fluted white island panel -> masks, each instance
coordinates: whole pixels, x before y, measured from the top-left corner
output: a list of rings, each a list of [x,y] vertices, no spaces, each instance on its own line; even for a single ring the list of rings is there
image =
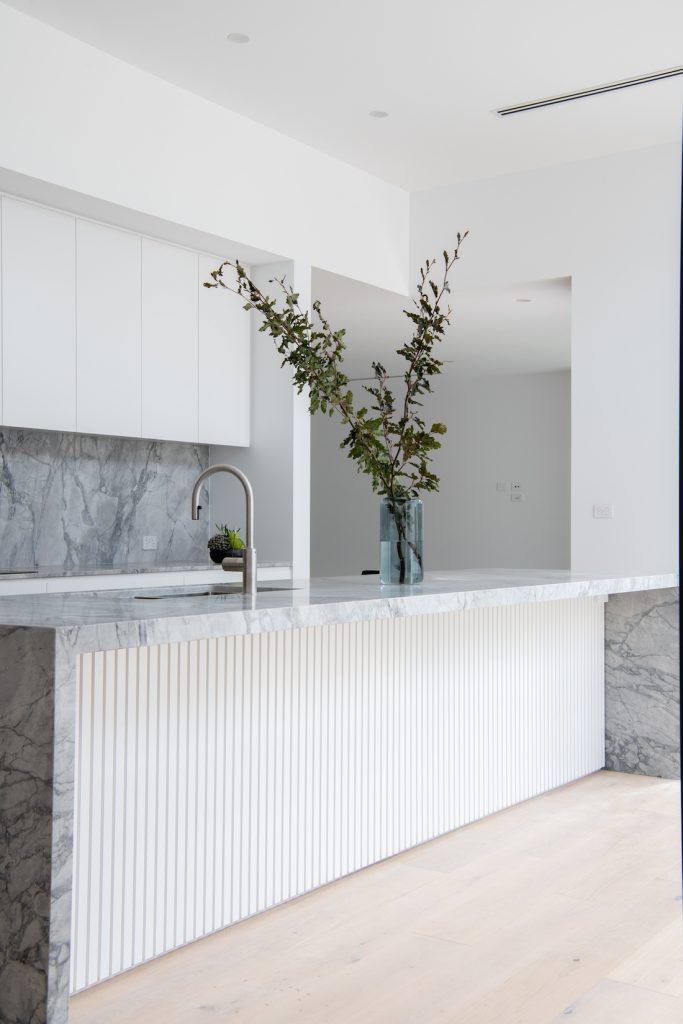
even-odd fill
[[[376,578],[307,580],[256,595],[203,596],[199,586],[152,600],[127,591],[0,597],[0,1017],[0,1021],[66,1024],[70,986],[79,987],[479,816],[590,771],[602,764],[602,604],[604,595],[677,586],[674,574],[620,578],[560,571],[488,570],[428,573],[420,586],[381,586]]]
[[[584,775],[604,766],[603,599],[587,598],[351,623],[82,654],[77,702],[76,801],[71,990],[76,991],[169,950],[493,812]]]

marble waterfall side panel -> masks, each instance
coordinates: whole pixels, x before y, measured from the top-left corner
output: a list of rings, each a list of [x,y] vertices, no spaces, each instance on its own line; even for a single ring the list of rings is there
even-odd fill
[[[52,984],[49,947],[55,935],[52,928],[54,729],[55,687],[55,633],[51,630],[0,627],[0,1023],[14,1024],[64,1024],[67,1019],[67,999],[54,1000],[52,1015],[48,1017],[48,989]],[[68,964],[68,909],[64,916],[67,927],[66,936]]]
[[[679,595],[678,588],[611,595],[606,607],[605,630],[606,726],[606,766],[614,770],[668,778],[680,778],[680,732]]]
[[[69,981],[70,976],[75,784],[75,738],[74,734],[77,690],[77,659],[73,653],[68,634],[58,630],[55,641],[54,678],[55,707],[54,716],[53,791],[52,808],[52,845],[49,966],[47,1004],[47,1024],[61,1024],[68,1020]]]

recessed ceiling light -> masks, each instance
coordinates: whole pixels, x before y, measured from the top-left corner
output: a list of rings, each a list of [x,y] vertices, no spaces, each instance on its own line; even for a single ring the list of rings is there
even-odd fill
[[[532,298],[517,298],[515,301],[519,303],[528,303],[532,302]]]
[[[368,113],[370,117],[378,119],[382,119],[389,116],[388,112],[383,110],[372,110]]]
[[[231,43],[238,44],[245,44],[250,42],[250,37],[244,33],[236,32],[232,32],[227,35],[227,41]]]

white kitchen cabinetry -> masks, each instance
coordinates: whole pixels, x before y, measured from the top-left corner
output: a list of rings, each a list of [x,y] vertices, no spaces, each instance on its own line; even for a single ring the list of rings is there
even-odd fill
[[[73,217],[36,205],[3,196],[2,201],[2,304],[3,420],[5,424],[43,429],[72,431],[76,429],[75,221]]]
[[[204,290],[203,283],[221,259],[8,196],[0,196],[0,422],[9,426],[234,446],[249,445],[250,397],[250,320],[239,297],[223,289]]]
[[[77,257],[77,431],[110,435],[141,436],[141,237],[89,221],[78,219],[76,231]]]
[[[76,992],[173,949],[510,806],[601,769],[604,765],[604,605],[591,596],[544,601],[530,596],[529,603],[393,616],[375,621],[348,621],[348,585],[336,607],[330,598],[308,626],[270,630],[269,612],[255,612],[243,628],[250,635],[206,635],[205,619],[192,636],[189,616],[176,631],[168,619],[160,643],[76,655],[76,706],[68,748],[74,750],[73,904],[70,989]],[[306,598],[297,609],[306,622]]]
[[[184,441],[198,440],[198,253],[144,238],[142,242],[142,434],[146,437]]]
[[[221,263],[217,258],[199,255],[199,442],[220,445],[248,446],[250,437],[250,318],[243,309],[244,299],[223,288],[208,289],[203,287],[203,282],[210,279],[210,273]]]

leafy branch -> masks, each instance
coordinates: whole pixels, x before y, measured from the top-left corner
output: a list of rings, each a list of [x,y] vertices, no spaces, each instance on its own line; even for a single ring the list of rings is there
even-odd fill
[[[436,271],[437,259],[427,260],[421,268],[413,307],[403,311],[413,326],[413,336],[396,353],[406,361],[403,399],[398,403],[389,383],[386,369],[379,361],[372,362],[373,382],[363,387],[372,400],[368,407],[356,408],[348,378],[342,370],[345,348],[344,329],[334,331],[322,312],[319,300],[312,302],[312,317],[299,306],[299,295],[284,277],[271,280],[278,288],[278,298],[267,297],[251,279],[239,261],[224,260],[204,287],[228,289],[245,299],[244,310],[255,310],[263,316],[259,331],[272,335],[283,364],[293,369],[293,381],[299,393],[308,388],[310,414],[320,411],[331,416],[336,412],[348,430],[340,444],[362,472],[370,476],[374,492],[393,499],[414,497],[423,491],[438,491],[439,480],[430,467],[433,452],[442,447],[439,438],[447,432],[444,424],[437,422],[428,427],[421,414],[424,396],[432,392],[431,380],[441,372],[442,363],[434,353],[436,344],[443,339],[452,314],[446,298],[450,292],[449,275],[459,256],[467,232],[457,235],[456,249],[443,252],[441,271]]]

